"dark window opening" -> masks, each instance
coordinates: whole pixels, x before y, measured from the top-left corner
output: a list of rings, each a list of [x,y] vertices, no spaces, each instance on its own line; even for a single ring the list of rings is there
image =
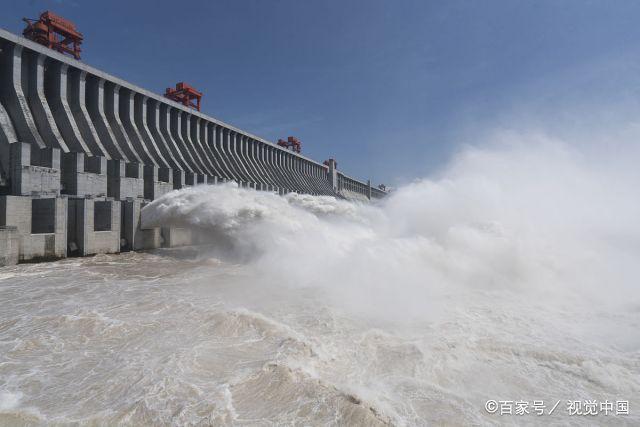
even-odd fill
[[[112,210],[111,201],[96,201],[94,204],[94,231],[110,231],[112,226],[111,221],[112,215]]]
[[[56,214],[55,209],[55,199],[51,198],[47,199],[33,199],[32,202],[31,233],[36,234],[55,233],[55,227]]]
[[[101,158],[96,156],[91,157],[85,156],[84,161],[84,171],[86,172],[98,174],[102,173],[101,166]]]
[[[125,177],[130,178],[140,178],[139,173],[139,168],[137,163],[126,163],[125,166]]]
[[[169,178],[169,174],[170,170],[167,168],[159,168],[158,173],[158,179],[160,182],[164,182],[167,183],[171,180]]]

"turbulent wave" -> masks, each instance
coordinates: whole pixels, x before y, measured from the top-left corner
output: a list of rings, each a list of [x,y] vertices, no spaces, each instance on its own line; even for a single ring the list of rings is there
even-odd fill
[[[543,400],[550,405],[568,400],[630,400],[630,416],[589,419],[597,423],[637,424],[640,390],[640,290],[640,245],[639,150],[629,143],[614,150],[582,149],[543,136],[508,136],[509,142],[464,150],[437,175],[397,189],[388,198],[372,204],[294,194],[282,197],[228,185],[196,187],[169,193],[143,209],[143,225],[190,227],[210,241],[200,248],[90,258],[7,268],[0,278],[0,298],[5,308],[0,313],[0,425],[51,423],[67,424],[230,425],[304,424],[309,425],[396,425],[585,422],[562,411],[545,418],[489,415],[484,409],[485,400]]]
[[[345,302],[355,301],[355,308],[370,307],[377,315],[428,316],[435,308],[428,303],[439,295],[478,290],[518,292],[548,301],[559,298],[591,299],[597,303],[621,303],[639,307],[637,281],[639,275],[640,201],[637,191],[640,175],[635,167],[623,171],[618,164],[601,163],[559,142],[539,137],[513,144],[496,146],[491,149],[467,149],[436,179],[418,181],[394,192],[389,198],[374,206],[331,198],[291,194],[284,197],[240,189],[234,186],[196,187],[167,195],[145,208],[142,221],[150,225],[169,224],[192,227],[214,236],[213,241],[225,243],[226,255],[241,256],[263,279],[295,286],[321,287]]]

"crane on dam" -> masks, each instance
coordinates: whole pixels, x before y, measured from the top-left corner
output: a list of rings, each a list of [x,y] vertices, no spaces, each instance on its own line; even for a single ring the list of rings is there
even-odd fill
[[[83,37],[82,33],[78,32],[73,22],[62,17],[50,11],[45,11],[36,19],[23,18],[27,25],[22,34],[28,39],[64,54],[69,54],[79,61]]]
[[[281,146],[285,148],[294,152],[299,153],[301,152],[301,141],[299,141],[296,137],[290,136],[286,140],[280,139],[278,140],[277,145]]]
[[[203,94],[190,85],[184,82],[180,82],[176,84],[175,88],[166,88],[164,96],[167,98],[199,111],[201,110],[201,101]]]

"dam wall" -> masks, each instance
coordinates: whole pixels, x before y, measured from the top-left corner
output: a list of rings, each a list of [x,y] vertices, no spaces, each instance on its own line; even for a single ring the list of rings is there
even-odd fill
[[[144,205],[170,191],[196,185],[212,185],[232,181],[245,188],[282,194],[290,192],[365,200],[383,198],[387,193],[364,181],[350,177],[337,169],[335,161],[331,160],[325,165],[101,71],[0,28],[0,265],[23,261],[79,256],[189,244],[193,241],[188,231],[168,228],[144,230],[140,228],[140,213]]]

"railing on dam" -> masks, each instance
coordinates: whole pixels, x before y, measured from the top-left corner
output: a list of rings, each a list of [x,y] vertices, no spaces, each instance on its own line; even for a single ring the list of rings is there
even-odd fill
[[[0,250],[19,236],[19,259],[24,260],[42,257],[57,257],[149,248],[188,240],[177,231],[140,230],[140,211],[144,204],[171,190],[199,184],[235,181],[241,186],[283,194],[290,192],[367,199],[384,197],[386,193],[365,182],[352,178],[337,170],[334,160],[328,166],[291,151],[244,131],[20,37],[0,29],[0,228]]]

